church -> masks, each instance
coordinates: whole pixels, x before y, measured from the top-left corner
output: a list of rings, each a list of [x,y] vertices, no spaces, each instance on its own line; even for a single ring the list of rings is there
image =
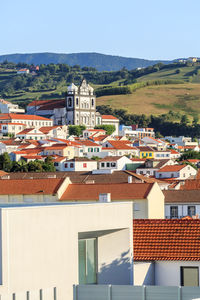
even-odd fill
[[[94,128],[94,126],[102,124],[101,123],[101,115],[97,112],[96,111],[96,97],[94,93],[94,89],[87,83],[85,79],[84,79],[80,85],[81,86],[76,86],[76,85],[72,83],[68,88],[66,98],[66,124],[69,125],[84,125],[88,128]]]
[[[73,83],[68,87],[65,99],[38,100],[35,100],[28,104],[27,109],[27,114],[33,114],[52,119],[54,125],[84,125],[87,129],[91,129],[98,125],[105,124],[110,125],[114,125],[116,128],[115,134],[118,135],[119,125],[119,120],[113,116],[101,115],[96,110],[96,97],[93,88],[89,85],[84,78],[79,86],[77,86]]]

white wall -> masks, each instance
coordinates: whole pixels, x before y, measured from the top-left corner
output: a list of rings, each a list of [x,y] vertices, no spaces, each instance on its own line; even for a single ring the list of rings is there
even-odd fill
[[[123,252],[130,247],[130,250],[127,256],[131,262],[132,258],[132,203],[98,203],[96,204],[67,204],[63,205],[29,206],[1,208],[2,221],[1,230],[2,234],[1,238],[2,242],[2,263],[0,266],[0,275],[2,275],[3,283],[0,289],[0,294],[4,294],[13,292],[17,293],[29,290],[36,290],[47,287],[57,287],[57,299],[62,300],[72,300],[72,284],[78,284],[78,238],[79,234],[85,234],[91,237],[102,236],[109,233],[109,238],[99,238],[99,249],[100,257],[99,268],[104,263],[110,273],[111,277],[116,275],[110,271],[110,267],[115,259],[119,259]],[[127,264],[127,268],[124,268],[122,273],[126,280],[121,277],[122,283],[131,284],[130,271],[130,265]],[[118,277],[115,282],[120,282],[120,277]],[[120,229],[127,229],[129,230],[115,231]],[[116,230],[111,234],[110,230]],[[121,244],[121,248],[115,247]]]
[[[134,262],[134,285],[154,285],[155,283],[155,279],[154,262]]]
[[[198,261],[157,261],[155,264],[155,285],[170,286],[180,286],[181,284],[181,278],[180,267],[182,266],[186,267],[190,266],[195,267],[199,267],[199,272],[200,270],[200,262]],[[200,279],[200,275],[199,273],[199,277]]]

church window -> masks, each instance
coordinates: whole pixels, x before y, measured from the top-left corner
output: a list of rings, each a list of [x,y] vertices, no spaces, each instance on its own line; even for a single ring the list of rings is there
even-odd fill
[[[94,106],[94,99],[92,99],[92,106]]]
[[[76,104],[78,107],[79,103],[78,98],[76,98]]]

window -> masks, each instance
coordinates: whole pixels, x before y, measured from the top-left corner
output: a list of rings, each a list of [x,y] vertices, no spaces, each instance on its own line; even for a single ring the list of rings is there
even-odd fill
[[[101,167],[104,167],[105,165],[105,163],[101,163]]]
[[[181,286],[199,286],[199,267],[181,267]]]
[[[111,165],[111,167],[116,167],[116,163],[114,162],[112,162]]]
[[[66,168],[68,168],[68,163],[65,163],[64,166]]]
[[[149,153],[149,157],[152,157],[152,153]]]
[[[54,166],[58,166],[58,163],[56,162],[55,161]]]
[[[83,163],[83,168],[87,168],[87,163]]]
[[[170,206],[170,218],[178,218],[178,206]]]
[[[96,238],[92,239],[82,239],[78,241],[78,245],[79,263],[79,284],[93,284],[97,283],[97,279],[96,275],[97,273],[97,242]]]
[[[106,163],[106,167],[110,167],[110,163],[108,163],[110,162]]]
[[[74,164],[72,163],[70,163],[70,168],[73,168],[74,166]]]
[[[92,108],[94,105],[94,99],[92,99]]]
[[[194,206],[188,206],[188,216],[192,216],[191,217],[196,215],[196,207]]]
[[[79,102],[78,98],[76,98],[76,104],[78,107]]]
[[[68,98],[68,106],[71,107],[72,107],[72,99],[70,98]]]

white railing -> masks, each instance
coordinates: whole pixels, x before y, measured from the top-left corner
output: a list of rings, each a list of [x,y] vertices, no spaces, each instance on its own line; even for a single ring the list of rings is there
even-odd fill
[[[200,287],[189,287],[167,286],[134,286],[112,285],[74,285],[73,300],[200,300]]]

